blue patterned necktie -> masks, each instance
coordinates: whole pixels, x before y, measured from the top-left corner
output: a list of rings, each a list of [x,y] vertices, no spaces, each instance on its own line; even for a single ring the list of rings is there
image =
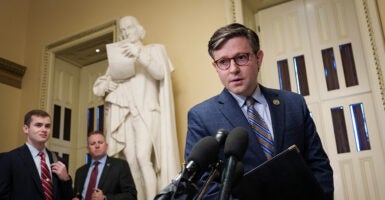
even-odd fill
[[[247,110],[247,114],[249,123],[253,129],[253,130],[256,135],[267,158],[267,159],[271,159],[273,157],[274,153],[274,144],[270,130],[269,130],[267,125],[263,119],[255,109],[254,107],[254,103],[256,102],[253,97],[248,97],[246,100]]]

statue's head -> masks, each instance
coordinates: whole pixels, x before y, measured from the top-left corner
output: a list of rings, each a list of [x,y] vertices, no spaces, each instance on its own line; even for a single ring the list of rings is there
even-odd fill
[[[145,30],[144,29],[139,23],[135,17],[131,16],[126,16],[122,18],[121,18],[119,22],[119,26],[120,32],[119,40],[125,40],[127,39],[131,41],[131,42],[135,42],[144,38],[145,34]]]

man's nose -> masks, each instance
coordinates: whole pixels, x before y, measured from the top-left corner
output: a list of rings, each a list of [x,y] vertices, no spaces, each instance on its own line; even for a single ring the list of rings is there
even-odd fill
[[[239,69],[239,65],[237,64],[236,63],[234,59],[230,59],[230,65],[228,70],[230,70],[230,72],[237,72]]]

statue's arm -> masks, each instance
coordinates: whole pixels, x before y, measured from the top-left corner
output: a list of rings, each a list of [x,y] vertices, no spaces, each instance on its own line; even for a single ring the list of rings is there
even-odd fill
[[[150,45],[149,47],[142,47],[139,53],[137,60],[155,80],[163,80],[166,66],[168,63],[164,61],[168,59],[169,58],[164,58],[164,49],[154,45]]]
[[[96,96],[102,96],[102,97],[113,91],[117,88],[118,84],[114,82],[109,74],[109,70],[108,68],[106,74],[97,78],[93,86],[93,91]]]

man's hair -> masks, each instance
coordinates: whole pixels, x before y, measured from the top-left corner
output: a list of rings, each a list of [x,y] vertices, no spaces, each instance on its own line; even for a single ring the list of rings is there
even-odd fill
[[[104,136],[104,135],[103,131],[97,130],[93,131],[92,131],[88,133],[87,137],[91,137],[89,136],[94,135],[99,134]]]
[[[212,36],[208,44],[208,52],[210,56],[214,59],[213,52],[216,50],[220,49],[224,43],[230,39],[237,37],[245,37],[248,41],[253,50],[254,53],[256,53],[260,50],[260,46],[259,39],[256,33],[251,29],[241,24],[237,23],[233,23],[226,26],[219,28]]]
[[[104,133],[103,132],[99,130],[94,130],[96,131],[92,131],[88,133],[87,138],[87,142],[88,144],[88,139],[90,136],[99,134],[103,136],[105,139]]]
[[[33,110],[32,110],[25,114],[24,119],[24,125],[25,125],[29,126],[32,120],[32,116],[45,117],[50,117],[50,115],[45,111],[37,109]]]

